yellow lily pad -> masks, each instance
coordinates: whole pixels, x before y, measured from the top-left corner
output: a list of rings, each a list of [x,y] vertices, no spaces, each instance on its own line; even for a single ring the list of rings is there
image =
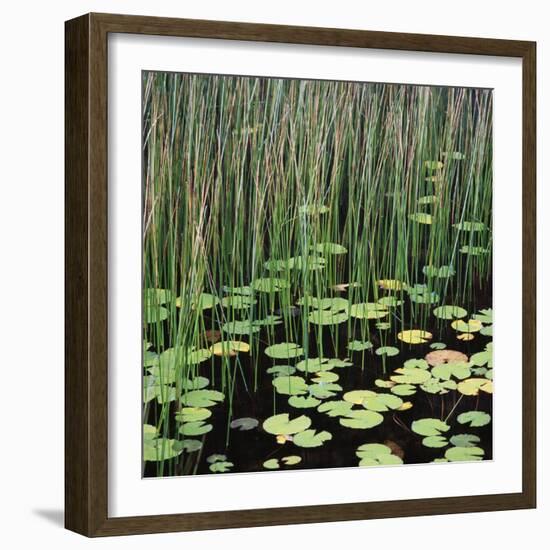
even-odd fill
[[[417,329],[413,329],[400,332],[397,336],[399,340],[409,344],[419,344],[426,343],[432,338],[432,334],[426,331],[421,330]]]
[[[235,356],[239,352],[249,352],[250,346],[248,343],[240,341],[225,341],[221,342],[217,342],[212,347],[211,345],[210,350],[214,355],[219,356]]]
[[[466,322],[462,320],[456,320],[451,323],[451,327],[458,332],[467,333],[479,332],[482,327],[482,322],[476,319],[471,319]]]

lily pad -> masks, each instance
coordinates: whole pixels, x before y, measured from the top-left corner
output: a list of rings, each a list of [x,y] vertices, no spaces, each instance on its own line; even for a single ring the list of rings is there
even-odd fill
[[[353,403],[345,401],[336,400],[324,402],[320,405],[317,410],[322,413],[326,413],[330,417],[347,416],[352,409]]]
[[[389,378],[397,384],[421,384],[427,381],[431,376],[429,372],[424,369],[420,368],[416,368],[402,367],[404,368],[399,368],[394,371],[396,373]]]
[[[233,420],[230,424],[230,428],[237,429],[241,431],[248,431],[253,429],[257,427],[259,423],[257,419],[249,417],[244,417]]]
[[[288,413],[282,413],[270,417],[264,421],[263,426],[264,430],[269,433],[275,435],[291,435],[308,429],[311,424],[311,419],[304,415],[298,417],[292,420],[289,419]]]
[[[222,330],[230,334],[239,335],[249,335],[260,331],[260,326],[254,324],[249,320],[234,320],[236,321],[231,321],[222,325]]]
[[[295,455],[290,455],[281,458],[281,462],[288,466],[292,466],[298,464],[302,461],[302,457]]]
[[[383,356],[385,356],[384,355],[389,357],[394,356],[399,354],[399,349],[395,347],[391,346],[383,346],[375,350],[376,355]]]
[[[480,442],[480,438],[476,435],[470,434],[459,434],[451,437],[450,440],[451,444],[456,447],[472,447],[476,446]]]
[[[334,383],[328,383],[320,382],[322,383],[313,384],[309,386],[310,395],[316,398],[321,399],[326,399],[330,397],[334,397],[336,394],[336,392],[342,391],[343,388],[339,385]]]
[[[211,464],[209,468],[211,472],[216,473],[225,473],[229,471],[235,465],[231,462],[225,461],[219,461],[221,462],[216,462],[212,464]]]
[[[342,323],[348,320],[348,313],[344,311],[340,312],[335,312],[331,310],[320,310],[315,309],[310,312],[308,316],[308,321],[311,323],[323,326],[334,325]]]
[[[293,437],[293,443],[299,447],[310,448],[322,446],[324,442],[328,441],[332,439],[332,434],[327,431],[323,431],[317,432],[313,429],[309,429],[298,433]]]
[[[204,420],[210,417],[212,413],[209,409],[202,407],[185,407],[176,413],[175,417],[176,421],[181,422],[195,422]]]
[[[440,448],[444,447],[448,445],[448,441],[445,437],[438,435],[434,435],[426,437],[422,440],[422,444],[427,447],[434,448]]]
[[[423,272],[427,277],[438,278],[449,278],[455,275],[455,269],[450,265],[444,265],[440,267],[437,267],[430,265],[423,267]]]
[[[481,322],[475,319],[471,319],[466,322],[462,320],[456,320],[451,323],[451,327],[457,331],[457,332],[470,333],[478,332],[482,326]]]
[[[323,254],[332,254],[336,255],[343,254],[347,253],[347,249],[343,246],[336,243],[327,242],[323,243],[318,243],[313,247],[316,252]]]
[[[260,278],[253,281],[252,285],[255,290],[260,292],[269,293],[278,292],[290,288],[290,284],[287,280],[278,278]]]
[[[472,256],[480,256],[488,254],[489,252],[488,250],[482,247],[477,246],[463,245],[459,250],[460,253],[465,254]]]
[[[219,356],[230,357],[235,356],[239,352],[247,352],[250,350],[250,346],[248,343],[240,341],[220,341],[211,346],[210,350],[214,355]]]
[[[369,398],[376,397],[377,393],[371,390],[351,390],[353,391],[346,392],[343,396],[344,401],[354,404],[362,405],[365,399]]]
[[[278,459],[274,458],[267,460],[263,462],[263,467],[270,470],[279,469],[280,467]]]
[[[348,349],[351,351],[365,351],[371,349],[372,349],[372,343],[368,341],[353,340],[350,342],[348,342]]]
[[[163,321],[167,319],[169,314],[168,310],[164,307],[160,306],[144,306],[143,310],[143,314],[144,322],[148,324],[155,323]]]
[[[381,298],[378,299],[377,303],[385,307],[397,307],[403,304],[403,300],[398,299],[394,296],[389,295],[391,296],[385,296]]]
[[[398,384],[391,387],[390,391],[396,395],[401,396],[410,396],[415,394],[417,390],[415,385],[409,384]]]
[[[400,332],[397,334],[397,338],[402,341],[409,344],[422,344],[427,342],[432,339],[432,334],[426,331],[417,329],[413,329]]]
[[[461,362],[451,363],[440,364],[433,367],[432,371],[432,375],[437,378],[441,380],[449,380],[454,377],[460,380],[466,379],[470,376],[471,372],[469,364]]]
[[[412,221],[422,224],[428,225],[432,224],[433,219],[431,214],[423,212],[415,212],[417,213],[409,214],[408,218]]]
[[[384,306],[380,304],[376,303],[360,303],[351,305],[349,312],[350,316],[360,319],[377,319],[381,318],[386,317],[389,313],[388,309]]]
[[[273,379],[272,383],[278,393],[284,395],[302,395],[308,392],[308,386],[302,377],[295,376],[279,376]]]
[[[481,390],[486,393],[493,393],[493,386],[492,381],[485,378],[469,378],[464,380],[458,384],[458,391],[462,394],[468,396],[477,396]]]
[[[434,170],[441,170],[444,166],[443,162],[442,162],[438,160],[428,160],[424,162],[424,166],[429,170],[433,171]]]
[[[459,306],[449,305],[446,305],[435,308],[432,313],[437,317],[441,319],[449,320],[454,319],[461,319],[467,315],[467,311]]]
[[[485,224],[481,222],[471,221],[464,221],[453,225],[454,228],[458,230],[475,232],[484,231],[486,228]]]
[[[298,210],[300,214],[305,214],[312,215],[323,214],[329,212],[330,208],[324,205],[320,204],[308,204],[306,205],[300,206]]]
[[[393,279],[383,279],[376,282],[382,289],[392,291],[406,290],[408,287],[405,283],[399,280]]]
[[[432,204],[436,203],[438,199],[435,195],[427,195],[418,198],[417,203],[420,205],[425,205]]]
[[[236,294],[232,294],[223,298],[221,302],[222,306],[227,308],[240,309],[250,309],[258,301],[251,296],[247,295]]]
[[[340,424],[345,427],[356,429],[370,429],[382,423],[384,419],[383,415],[375,411],[363,410],[356,410],[358,411],[351,410],[346,416],[339,419]]]
[[[204,389],[200,390],[194,390],[184,394],[181,399],[182,404],[188,407],[200,407],[200,408],[213,406],[224,400],[225,396],[223,393],[215,390],[209,390]]]
[[[446,451],[445,456],[446,459],[452,462],[474,461],[478,461],[483,460],[484,453],[483,449],[473,446],[475,447],[452,447]]]
[[[209,432],[213,429],[213,426],[202,421],[197,421],[195,422],[187,422],[180,426],[179,433],[185,436],[197,436],[205,434]]]
[[[173,293],[168,289],[152,288],[144,289],[143,300],[144,307],[153,307],[165,304],[172,301],[173,297]]]
[[[295,373],[296,372],[296,368],[292,366],[286,365],[276,365],[267,369],[267,373],[276,375],[277,376],[289,376]]]
[[[461,424],[467,424],[471,427],[482,427],[490,423],[492,417],[487,413],[480,411],[470,411],[461,414],[457,417],[457,421]]]
[[[362,405],[368,410],[379,412],[386,412],[386,411],[399,409],[403,403],[402,399],[395,395],[387,394],[378,394],[372,397],[368,397],[363,400]]]
[[[357,449],[356,454],[360,459],[359,466],[397,465],[403,463],[402,459],[398,456],[392,453],[392,449],[386,445],[375,443],[363,444]]]
[[[155,439],[144,439],[143,450],[143,461],[160,461],[172,459],[180,455],[183,451],[174,446],[178,442],[174,439],[159,438]]]
[[[412,431],[420,435],[425,436],[436,436],[446,432],[450,429],[450,426],[444,422],[438,419],[434,418],[425,418],[414,421],[411,426]]]
[[[266,348],[264,351],[270,357],[276,359],[284,359],[295,358],[303,355],[304,351],[298,344],[289,342],[282,342],[284,343],[275,344]]]
[[[316,397],[308,396],[308,397],[296,395],[292,395],[288,401],[289,405],[295,408],[312,408],[318,406],[321,402],[320,400],[315,398]]]

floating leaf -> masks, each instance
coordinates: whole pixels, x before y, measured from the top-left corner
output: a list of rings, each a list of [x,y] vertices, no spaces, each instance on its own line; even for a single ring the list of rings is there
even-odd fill
[[[309,205],[300,206],[298,210],[300,214],[305,214],[312,215],[323,214],[329,212],[329,207],[323,205],[307,204]]]
[[[447,349],[441,349],[443,350],[438,350],[428,353],[425,357],[426,361],[431,365],[434,366],[447,363],[464,363],[468,362],[468,357],[461,352],[453,350]]]
[[[425,304],[431,304],[439,302],[439,295],[433,291],[429,291],[427,285],[418,285],[418,284],[408,289],[409,295],[410,300],[416,303]]]
[[[255,327],[274,326],[278,325],[282,323],[282,317],[278,315],[267,315],[266,318],[253,321],[252,324]]]
[[[356,410],[358,411],[351,410],[346,416],[346,418],[341,417],[339,421],[342,426],[355,429],[370,429],[382,423],[384,419],[383,415],[377,412],[366,410]]]
[[[368,350],[373,348],[373,344],[371,342],[367,341],[362,341],[354,340],[349,342],[347,346],[348,350],[357,352],[359,351],[363,351]]]
[[[252,297],[247,295],[236,294],[232,294],[223,298],[221,302],[222,306],[229,308],[238,309],[248,309],[252,306],[258,302]]]
[[[403,304],[403,300],[398,299],[394,296],[386,296],[377,300],[377,303],[385,307],[397,307]]]
[[[432,338],[432,334],[426,331],[417,329],[413,329],[400,332],[397,334],[397,338],[402,341],[409,344],[419,344],[426,343]]]
[[[360,459],[359,466],[397,465],[403,463],[402,459],[398,456],[392,453],[392,449],[386,445],[375,443],[363,444],[357,449],[356,454]]]
[[[377,328],[379,330],[388,330],[390,327],[391,329],[391,324],[388,322],[384,322],[378,321],[380,322],[375,323],[375,328]]]
[[[239,341],[223,341],[217,343],[210,347],[210,351],[217,356],[235,356],[239,352],[247,352],[250,350],[250,346],[248,343]]]
[[[370,397],[365,398],[362,403],[365,408],[372,411],[379,412],[385,412],[391,410],[395,410],[399,408],[403,403],[402,399],[401,399],[395,395],[387,394],[377,394],[376,396]]]
[[[303,355],[304,351],[298,344],[294,343],[286,342],[276,344],[268,347],[264,350],[267,355],[272,358],[277,359],[286,359],[298,357]]]
[[[459,332],[468,333],[478,332],[482,326],[481,322],[475,319],[471,319],[466,322],[461,320],[456,320],[451,323],[452,328]]]
[[[436,160],[428,160],[424,162],[424,166],[429,170],[441,170],[444,166],[443,162]]]
[[[481,310],[477,313],[472,316],[474,320],[475,319],[481,321],[482,323],[489,324],[493,322],[493,310],[489,308],[490,309],[483,309]]]
[[[486,229],[486,225],[480,222],[470,221],[464,221],[453,225],[453,227],[459,230],[478,232]]]
[[[332,434],[327,431],[323,431],[317,432],[313,429],[309,429],[302,432],[297,433],[293,438],[293,443],[299,447],[310,448],[322,446],[324,442],[328,441],[332,439]]]
[[[425,418],[418,420],[414,421],[411,426],[412,431],[420,435],[425,436],[436,436],[446,432],[450,429],[450,426],[444,422],[438,419],[434,418]]]
[[[267,469],[273,470],[274,469],[279,469],[280,467],[278,459],[274,458],[267,460],[263,462],[263,467]]]
[[[377,319],[382,318],[388,315],[389,313],[388,309],[384,306],[380,304],[374,303],[360,303],[351,305],[349,312],[350,316],[360,319]]]
[[[156,439],[144,439],[143,446],[143,461],[160,461],[172,459],[178,456],[182,453],[182,449],[178,449],[175,445],[177,441],[173,439],[161,438]]]
[[[347,312],[335,312],[331,310],[320,310],[314,309],[308,316],[308,321],[311,323],[323,326],[333,325],[342,323],[348,320],[348,316]]]
[[[303,378],[296,376],[279,376],[273,379],[272,383],[278,393],[284,395],[301,395],[307,393],[308,389],[308,385],[306,383]]]
[[[225,473],[229,471],[234,465],[230,462],[224,461],[222,462],[216,462],[212,464],[211,464],[209,468],[211,472],[216,473]]]
[[[397,384],[399,385],[395,385],[389,390],[396,395],[401,396],[410,396],[415,394],[417,390],[416,391],[416,386],[415,386],[411,384]]]
[[[389,389],[395,386],[395,382],[388,380],[376,379],[375,381],[375,385],[380,388]]]
[[[248,335],[259,332],[261,328],[257,325],[255,325],[249,320],[235,320],[226,323],[222,325],[222,330],[231,334],[236,335]]]
[[[347,249],[343,246],[336,243],[326,242],[324,243],[319,243],[313,247],[316,252],[323,254],[333,254],[338,255],[347,253]]]
[[[488,344],[485,350],[474,354],[471,356],[470,360],[474,365],[479,366],[487,366],[488,368],[492,368],[492,345]]]
[[[415,212],[417,213],[409,214],[408,218],[412,221],[422,224],[428,225],[432,224],[432,219],[433,221],[432,215],[427,213],[421,212]]]
[[[350,411],[352,410],[353,404],[352,402],[342,401],[336,400],[334,401],[328,401],[319,405],[317,410],[322,413],[326,413],[330,417],[347,416]]]
[[[295,408],[310,408],[315,407],[321,403],[320,400],[310,396],[307,397],[295,395],[292,395],[288,401],[289,405]]]
[[[209,409],[202,407],[183,407],[180,411],[176,412],[175,419],[179,422],[195,422],[204,420],[210,417],[212,413]]]
[[[492,393],[493,389],[492,382],[484,378],[470,378],[465,380],[464,380],[458,384],[458,391],[462,394],[468,396],[477,396],[480,390],[488,393]]]
[[[202,421],[197,421],[195,422],[188,422],[183,424],[179,429],[179,433],[185,436],[197,436],[202,435],[211,431],[213,427],[211,424],[206,424]]]
[[[471,411],[460,414],[457,418],[457,421],[461,424],[467,424],[471,427],[481,427],[489,424],[491,420],[491,416],[487,413],[480,411]]]
[[[337,384],[320,382],[322,383],[314,384],[309,386],[309,391],[312,396],[319,399],[326,399],[334,396],[337,394],[334,392],[342,391],[343,388]]]
[[[426,195],[428,196],[423,196],[418,198],[417,203],[420,205],[425,205],[432,204],[436,203],[438,199],[435,195]]]
[[[172,301],[173,297],[173,293],[167,289],[144,289],[143,299],[143,303],[145,308],[150,307],[154,307],[165,304]]]
[[[332,383],[338,381],[339,375],[333,372],[329,371],[321,371],[314,374],[315,378],[312,379],[313,382],[318,383]]]
[[[296,369],[295,367],[287,365],[276,365],[267,369],[267,373],[276,375],[277,376],[289,376],[295,373]]]
[[[451,444],[457,447],[474,447],[480,442],[480,438],[476,435],[470,434],[459,434],[451,437],[450,440]]]
[[[483,449],[476,447],[452,447],[446,451],[445,456],[446,459],[452,462],[473,461],[479,461],[483,459],[484,453]]]
[[[343,396],[344,401],[354,404],[362,405],[365,399],[374,397],[378,394],[376,392],[369,390],[351,390],[353,391],[346,392]]]
[[[278,278],[260,278],[253,281],[252,285],[255,290],[260,292],[269,293],[278,292],[290,288],[290,284],[287,280]]]
[[[468,333],[460,333],[456,336],[458,340],[463,341],[470,341],[474,339],[475,338],[474,334]]]
[[[144,306],[143,310],[143,314],[144,322],[148,324],[159,322],[168,319],[168,310],[161,306]]]
[[[289,419],[288,413],[284,413],[276,415],[270,417],[264,421],[263,426],[264,430],[269,433],[275,435],[291,435],[305,430],[309,428],[311,424],[311,419],[304,415],[298,417],[292,420]]]
[[[461,362],[455,363],[446,363],[437,365],[433,367],[432,371],[432,375],[437,378],[441,380],[450,380],[452,376],[460,380],[466,379],[470,376],[471,372],[469,364]]]
[[[382,289],[393,291],[399,290],[403,290],[407,289],[407,285],[403,282],[399,280],[391,279],[385,279],[381,280],[378,280],[377,283]]]
[[[429,368],[429,366],[428,362],[424,359],[414,358],[413,358],[406,360],[403,366],[406,368],[418,368],[423,369],[425,370]]]
[[[297,464],[301,462],[302,460],[303,459],[299,456],[295,455],[290,455],[281,458],[281,462],[288,466],[292,466]]]
[[[431,394],[445,394],[449,392],[449,390],[456,390],[457,386],[456,382],[452,380],[440,380],[433,378],[431,378],[421,385],[420,388],[424,391]]]
[[[248,431],[253,429],[257,427],[259,423],[257,419],[248,417],[239,418],[234,420],[230,423],[230,428],[237,429],[241,431]]]
[[[431,344],[430,343],[430,348],[436,350],[442,350],[446,348],[446,344],[441,342],[435,342]]]
[[[450,265],[445,265],[438,268],[430,265],[423,267],[423,272],[427,277],[444,278],[449,278],[455,275],[455,269]]]
[[[201,389],[203,390],[196,390],[185,393],[181,399],[182,404],[188,407],[207,407],[214,406],[218,402],[223,401],[225,397],[223,393],[218,391]]]
[[[446,305],[435,308],[432,313],[437,317],[441,319],[449,320],[454,319],[459,319],[464,317],[467,315],[467,311],[459,306],[449,305]]]
[[[224,292],[235,295],[248,296],[252,296],[253,292],[252,288],[249,286],[231,287],[225,286],[223,288]]]
[[[219,454],[215,453],[206,458],[206,461],[211,464],[217,462],[222,462],[227,460],[227,456],[223,454]]]
[[[381,356],[385,355],[389,357],[394,356],[399,354],[399,349],[395,347],[391,346],[383,346],[377,349],[376,349],[375,353],[380,356]]]
[[[473,256],[479,256],[488,254],[489,252],[488,250],[482,247],[477,246],[463,245],[459,250],[459,252],[465,254]]]
[[[443,152],[442,155],[446,157],[446,159],[458,160],[462,160],[465,158],[465,154],[461,152],[455,151],[451,151],[453,152]]]
[[[426,437],[422,440],[422,444],[427,447],[434,448],[440,448],[444,447],[448,445],[448,441],[445,437],[438,435],[434,435]]]
[[[394,371],[396,373],[389,378],[397,384],[421,384],[427,381],[430,377],[430,373],[422,368],[416,368],[402,367],[404,368],[399,368]]]
[[[199,451],[202,447],[202,442],[194,439],[186,439],[182,441],[176,441],[173,445],[174,450],[181,450],[190,453]]]

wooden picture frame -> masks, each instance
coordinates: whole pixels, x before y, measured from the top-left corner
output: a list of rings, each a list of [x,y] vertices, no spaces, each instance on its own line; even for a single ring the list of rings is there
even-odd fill
[[[536,260],[536,48],[534,42],[350,30],[103,14],[93,13],[68,21],[65,28],[66,124],[65,142],[66,328],[65,399],[65,523],[67,528],[87,536],[102,536],[383,518],[532,508],[536,505],[536,270],[532,268]],[[523,489],[519,493],[309,506],[131,517],[108,517],[108,426],[107,403],[108,357],[107,351],[108,231],[107,200],[107,38],[109,33],[121,33],[299,44],[512,57],[521,59],[523,75],[522,195],[523,199],[523,355],[522,376],[523,442],[522,455]]]

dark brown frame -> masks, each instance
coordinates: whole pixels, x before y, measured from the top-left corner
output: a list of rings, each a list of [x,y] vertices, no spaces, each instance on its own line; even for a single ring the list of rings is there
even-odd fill
[[[535,42],[351,30],[103,14],[88,14],[66,22],[65,32],[66,122],[65,145],[66,324],[65,383],[65,526],[86,536],[101,536],[335,521],[533,508],[536,504],[536,275],[536,128],[536,46]],[[523,485],[522,492],[505,494],[278,508],[113,518],[107,514],[107,378],[107,288],[107,41],[108,33],[123,33],[368,48],[513,57],[521,58],[523,70],[523,145],[522,155],[523,265]]]

